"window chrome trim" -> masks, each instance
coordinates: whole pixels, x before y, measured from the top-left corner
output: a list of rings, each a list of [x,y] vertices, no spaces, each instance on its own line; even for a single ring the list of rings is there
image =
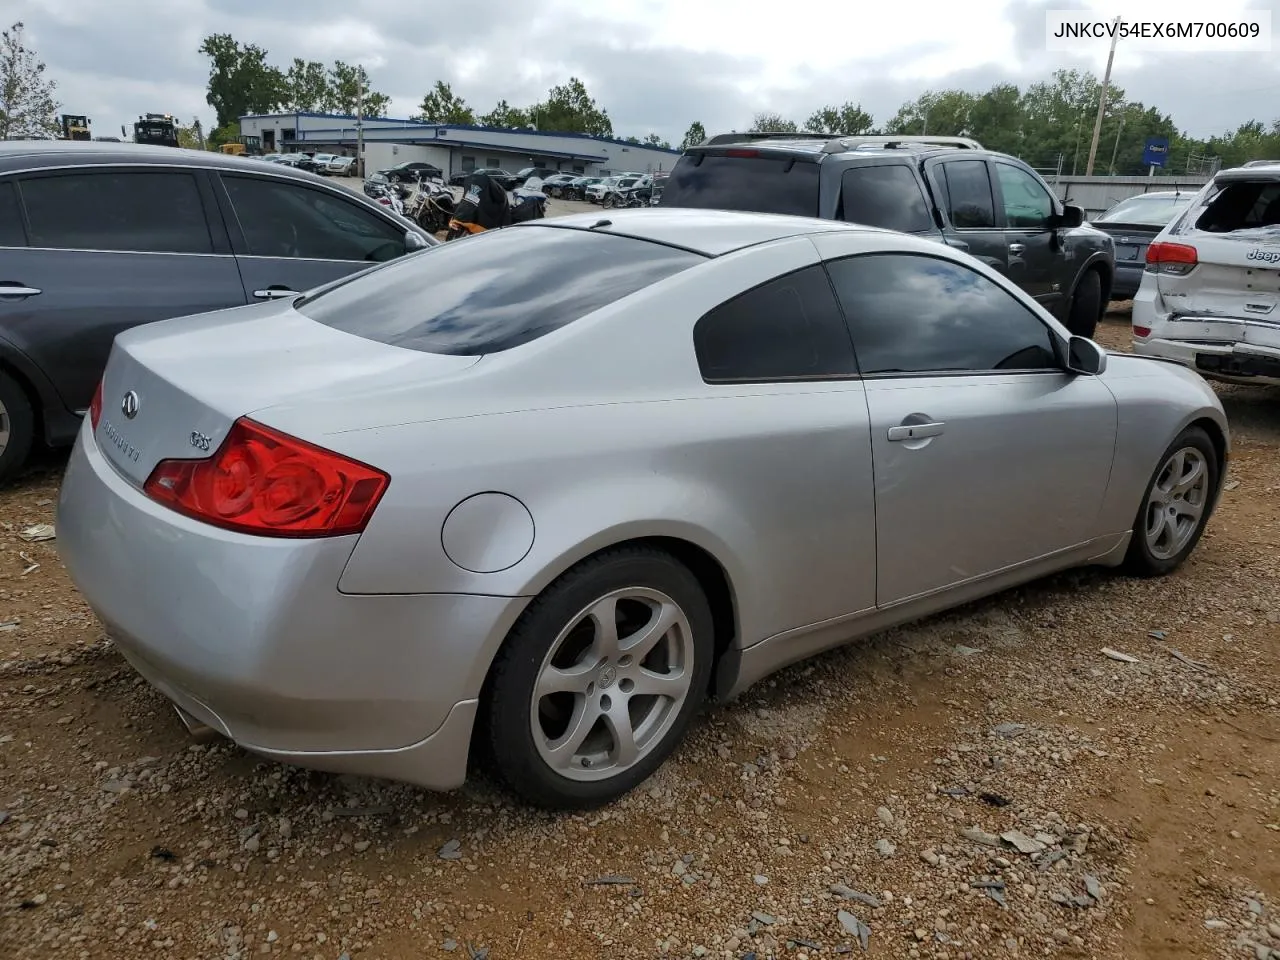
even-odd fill
[[[233,259],[235,255],[231,253],[201,253],[170,251],[132,250],[114,250],[91,248],[64,247],[28,246],[10,246],[0,245],[0,250],[8,250],[73,253],[114,254],[156,256],[176,256]]]

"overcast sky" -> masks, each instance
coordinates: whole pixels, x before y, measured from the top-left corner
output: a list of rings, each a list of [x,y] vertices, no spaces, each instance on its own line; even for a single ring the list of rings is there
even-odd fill
[[[197,51],[203,36],[219,31],[266,48],[273,63],[287,65],[292,57],[365,63],[374,88],[392,96],[391,116],[409,116],[433,81],[443,78],[480,113],[502,98],[521,106],[542,97],[550,86],[576,74],[610,115],[618,136],[658,133],[677,143],[692,120],[701,120],[709,132],[746,128],[754,112],[768,110],[802,121],[822,104],[858,100],[880,123],[927,89],[958,87],[979,92],[1002,80],[1026,86],[1062,66],[1104,70],[1108,41],[1085,42],[1075,53],[1046,51],[1045,10],[1077,7],[1094,9],[1105,19],[1122,9],[1127,20],[1225,20],[1248,7],[1272,11],[1273,29],[1280,26],[1280,0],[1098,3],[1016,0],[913,0],[909,3],[835,2],[794,5],[774,0],[425,0],[371,4],[342,0],[20,0],[7,0],[5,19],[25,21],[29,41],[49,67],[65,112],[90,115],[97,135],[112,135],[142,112],[166,112],[211,123],[212,111],[204,100],[209,63]],[[1112,78],[1128,95],[1172,114],[1178,126],[1198,137],[1224,132],[1249,119],[1280,119],[1280,59],[1272,52],[1203,53],[1168,49],[1140,50],[1120,41]]]

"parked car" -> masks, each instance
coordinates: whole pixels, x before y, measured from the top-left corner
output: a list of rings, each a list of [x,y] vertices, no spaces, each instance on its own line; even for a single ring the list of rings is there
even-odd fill
[[[596,177],[581,176],[577,177],[561,188],[561,194],[563,198],[573,200],[586,200],[586,189],[592,185],[601,182],[602,178]]]
[[[478,168],[471,171],[461,171],[451,176],[448,181],[449,185],[460,186],[464,184],[468,177],[476,173],[484,173],[505,190],[513,190],[524,182],[516,176],[500,168]]]
[[[1090,221],[1093,226],[1111,235],[1115,245],[1116,272],[1110,296],[1111,300],[1129,300],[1137,292],[1144,271],[1146,251],[1150,242],[1168,223],[1189,206],[1195,196],[1195,192],[1154,191],[1120,201],[1101,215]]]
[[[405,161],[391,167],[375,171],[392,183],[406,183],[421,178],[443,178],[443,171],[438,167],[424,161]]]
[[[284,156],[289,164],[297,169],[313,173],[319,173],[319,165],[315,159],[314,154],[306,153],[291,153]]]
[[[967,252],[1009,277],[1079,335],[1091,337],[1109,299],[1115,272],[1114,246],[1110,236],[1085,224],[1083,208],[1061,202],[1036,172],[1015,157],[989,151],[970,138],[891,136],[832,137],[825,135],[725,134],[688,149],[674,165],[663,192],[661,206],[750,210],[838,219],[930,237]]]
[[[356,161],[355,157],[347,156],[334,155],[328,163],[327,173],[331,175],[345,177],[354,175]]]
[[[0,479],[15,474],[38,439],[55,446],[72,442],[117,333],[138,324],[277,298],[296,298],[301,292],[438,241],[416,225],[318,177],[278,165],[216,153],[146,145],[47,141],[0,142]]]
[[[473,743],[507,784],[535,805],[585,808],[615,799],[647,779],[679,743],[708,693],[731,697],[777,669],[835,645],[1071,566],[1121,566],[1138,575],[1169,574],[1191,554],[1216,504],[1229,451],[1228,421],[1207,382],[1180,367],[1107,351],[1069,332],[1002,273],[931,239],[808,218],[656,208],[535,221],[444,245],[297,298],[138,328],[121,334],[67,468],[57,514],[60,559],[124,657],[177,706],[191,728],[211,728],[274,760],[449,789],[463,783]]]
[[[515,183],[513,187],[523,185],[527,180],[535,178],[540,179],[544,181],[553,176],[560,174],[561,172],[548,167],[536,166],[532,166],[521,169],[514,175]]]
[[[628,189],[636,185],[640,179],[640,175],[626,175],[615,177],[610,177],[590,186],[586,190],[586,199],[592,203],[603,204],[606,196],[613,194],[620,190]]]
[[[322,175],[330,175],[333,171],[333,166],[334,162],[340,159],[336,155],[324,153],[317,153],[311,157],[316,172]]]
[[[1132,311],[1133,349],[1136,353],[1175,361],[1215,380],[1280,385],[1280,164],[1255,165],[1221,171],[1194,197],[1188,208],[1161,231],[1146,249],[1146,265]]]
[[[541,187],[542,191],[553,197],[559,198],[563,196],[565,188],[578,178],[575,174],[568,174],[558,173],[553,174],[542,180]]]

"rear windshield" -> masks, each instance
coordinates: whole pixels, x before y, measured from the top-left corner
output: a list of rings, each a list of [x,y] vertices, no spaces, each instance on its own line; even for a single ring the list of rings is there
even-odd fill
[[[1196,222],[1196,228],[1205,232],[1222,233],[1254,229],[1280,227],[1280,181],[1273,179],[1263,179],[1258,181],[1230,182],[1213,198]]]
[[[685,155],[676,163],[663,190],[662,206],[748,211],[816,217],[819,209],[819,165],[813,162],[787,157],[717,155],[699,152]]]
[[[1194,193],[1175,197],[1166,197],[1136,196],[1120,202],[1095,219],[1095,223],[1121,223],[1162,227],[1187,208],[1194,199]]]
[[[502,351],[532,341],[648,286],[708,259],[702,255],[638,239],[574,229],[537,225],[494,230],[432,248],[362,274],[298,302],[297,309],[312,320],[370,340],[429,353],[474,356]]]

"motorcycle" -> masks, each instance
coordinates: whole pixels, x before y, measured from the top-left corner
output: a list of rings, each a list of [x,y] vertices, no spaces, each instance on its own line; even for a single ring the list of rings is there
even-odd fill
[[[447,229],[456,209],[453,193],[439,178],[425,178],[419,177],[414,190],[406,202],[404,215],[432,233]]]
[[[379,204],[389,207],[395,213],[403,216],[405,211],[405,204],[399,189],[389,185],[376,185],[372,188],[374,192],[372,196]]]
[[[464,184],[464,192],[448,222],[447,241],[531,220],[545,217],[547,198],[541,191],[518,188],[510,194],[486,174],[476,173],[468,176]]]

